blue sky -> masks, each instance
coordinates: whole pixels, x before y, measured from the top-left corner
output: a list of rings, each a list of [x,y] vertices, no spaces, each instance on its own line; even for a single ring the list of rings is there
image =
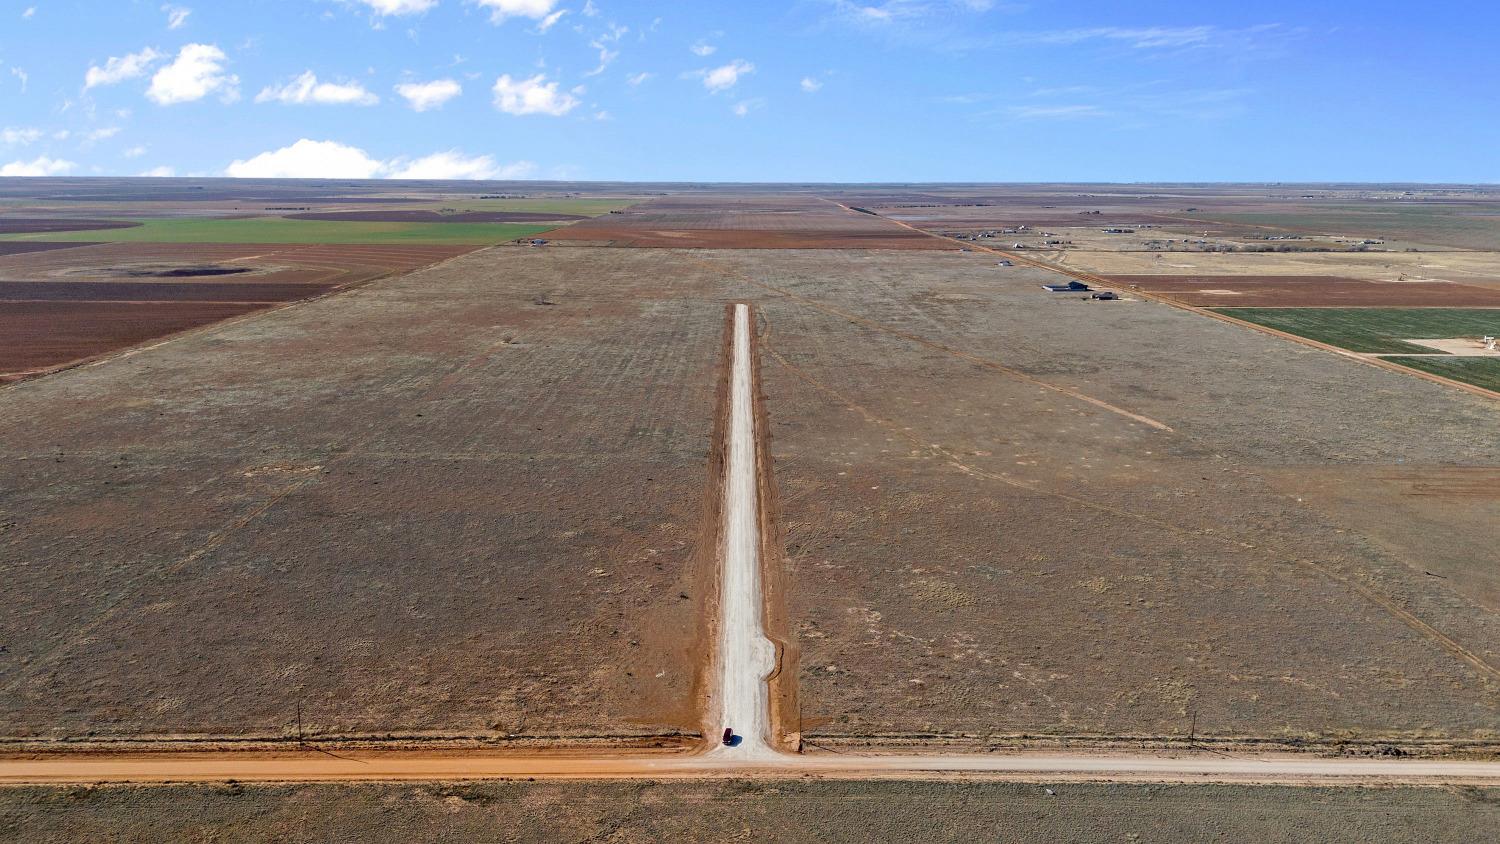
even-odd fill
[[[1480,2],[1024,2],[997,0],[788,0],[784,2],[652,2],[617,0],[269,0],[209,3],[198,0],[0,0],[0,174],[470,177],[714,181],[1500,181],[1499,10]]]

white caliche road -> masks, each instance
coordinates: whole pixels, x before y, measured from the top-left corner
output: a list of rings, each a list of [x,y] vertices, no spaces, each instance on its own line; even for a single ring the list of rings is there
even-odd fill
[[[518,778],[597,779],[695,779],[725,777],[817,777],[839,779],[956,777],[1024,781],[1092,781],[1181,783],[1470,785],[1500,787],[1500,763],[1486,761],[1316,758],[1293,754],[1235,757],[1201,754],[1188,756],[1028,753],[952,755],[797,755],[777,753],[764,744],[741,755],[744,744],[725,753],[632,755],[558,753],[526,755],[501,751],[449,751],[307,750],[286,752],[66,753],[23,755],[0,759],[0,786],[72,783],[301,782],[385,781],[455,781]]]
[[[707,754],[712,757],[750,762],[771,759],[780,755],[772,746],[767,679],[775,666],[775,648],[764,632],[764,603],[761,584],[756,424],[753,403],[756,387],[750,349],[750,308],[738,303],[734,308],[731,366],[730,403],[723,510],[724,515],[716,682],[713,703],[720,722],[708,733],[712,739],[729,727],[741,739],[734,747],[719,743]]]

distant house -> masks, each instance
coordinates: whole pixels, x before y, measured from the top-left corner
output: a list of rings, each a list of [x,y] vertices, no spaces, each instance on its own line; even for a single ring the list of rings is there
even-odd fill
[[[1050,292],[1086,292],[1091,289],[1088,285],[1080,281],[1074,280],[1064,284],[1046,284],[1042,285],[1044,289]]]

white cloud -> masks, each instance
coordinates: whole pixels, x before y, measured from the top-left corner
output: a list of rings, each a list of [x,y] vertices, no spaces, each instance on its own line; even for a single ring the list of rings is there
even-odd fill
[[[169,30],[175,30],[180,28],[185,25],[187,18],[191,15],[192,10],[188,8],[169,4],[161,6],[161,11],[167,14],[167,26]]]
[[[0,129],[0,144],[11,146],[22,146],[31,144],[40,139],[45,133],[41,130],[33,127],[17,128],[8,128]]]
[[[936,18],[946,18],[962,12],[985,12],[994,6],[993,0],[886,0],[876,5],[869,5],[851,0],[832,0],[833,11],[835,18],[858,24],[880,25]]]
[[[12,67],[10,70],[11,74],[19,80],[20,84],[21,93],[25,95],[29,80],[29,75],[24,69],[17,67]]]
[[[822,82],[811,77],[804,77],[800,82],[800,87],[803,92],[808,93],[814,93],[820,90],[823,86]]]
[[[31,161],[16,161],[0,166],[0,177],[34,177],[64,175],[77,167],[73,162],[41,156]]]
[[[29,6],[21,14],[22,19],[29,19],[33,18],[37,10],[35,6]]]
[[[524,178],[535,171],[535,164],[523,161],[498,166],[493,158],[487,155],[469,157],[457,150],[436,153],[410,161],[397,160],[389,165],[387,178],[435,180],[483,180]]]
[[[413,110],[420,112],[440,107],[449,100],[460,95],[462,90],[460,83],[452,79],[440,79],[427,82],[397,84],[395,89],[399,95],[405,99]]]
[[[121,153],[123,157],[131,159],[140,157],[146,154],[148,148],[143,145],[139,145],[126,149]]]
[[[332,141],[301,139],[292,145],[258,155],[246,160],[235,160],[225,170],[225,175],[240,178],[379,178],[436,180],[503,179],[525,178],[535,171],[536,165],[527,161],[499,164],[489,155],[468,156],[458,150],[449,150],[414,159],[398,158],[387,162],[375,158],[362,149]]]
[[[537,26],[538,31],[544,33],[554,26],[564,15],[568,14],[569,10],[565,9],[560,9],[544,17]]]
[[[498,24],[512,17],[525,17],[539,20],[544,19],[552,13],[559,0],[474,0],[481,6],[491,10],[491,22]]]
[[[503,112],[515,115],[542,114],[561,117],[579,105],[579,101],[573,94],[558,91],[558,82],[546,82],[545,74],[538,74],[528,79],[516,80],[507,74],[499,77],[493,87],[495,107]]]
[[[256,96],[255,102],[259,103],[276,101],[284,104],[307,105],[311,104],[372,106],[379,102],[379,98],[354,81],[340,83],[320,82],[312,71],[306,71],[295,79],[280,86],[268,86]]]
[[[148,47],[136,53],[127,54],[121,57],[110,57],[102,67],[96,66],[89,67],[85,76],[85,90],[102,85],[111,85],[143,75],[148,67],[163,56],[154,49]]]
[[[598,16],[600,12],[597,6],[590,0],[586,0],[585,4],[581,11],[581,14],[587,17],[594,17]]]
[[[384,16],[398,16],[423,13],[437,5],[437,0],[358,0],[377,14]]]
[[[718,49],[714,46],[703,42],[699,42],[689,47],[689,50],[694,54],[701,57],[706,57],[713,54]]]
[[[732,113],[738,117],[745,117],[753,111],[763,107],[765,103],[764,99],[760,98],[743,100],[735,104],[732,108]]]
[[[358,148],[331,141],[315,141],[304,138],[287,147],[262,153],[246,160],[236,160],[226,167],[225,175],[238,178],[374,178],[381,172],[385,165]]]
[[[631,87],[638,86],[653,77],[652,73],[643,71],[627,77],[626,81]]]
[[[118,127],[105,127],[86,132],[83,136],[83,144],[90,145],[111,138],[118,134],[122,130]]]
[[[147,170],[137,174],[139,177],[156,178],[167,178],[175,176],[175,170],[173,167],[162,165]]]
[[[741,76],[750,74],[755,71],[755,66],[743,60],[737,59],[729,63],[716,68],[700,70],[695,74],[702,78],[703,86],[710,91],[716,93],[729,89],[736,85]]]
[[[216,92],[227,102],[238,98],[238,76],[225,73],[226,54],[215,45],[192,43],[182,47],[174,61],[156,72],[146,93],[147,97],[161,106],[194,101]]]
[[[1120,42],[1137,49],[1177,48],[1202,45],[1210,41],[1216,34],[1216,28],[1211,26],[1192,26],[1188,27],[1151,27],[1139,28],[1117,27],[1103,27],[1028,33],[1014,33],[1008,39],[1030,44],[1049,45],[1068,45],[1097,40]]]
[[[599,50],[599,62],[598,66],[584,74],[585,77],[589,77],[596,76],[604,72],[611,63],[619,56],[619,50],[610,50],[605,45],[598,41],[593,41],[589,45]]]
[[[1054,106],[1018,106],[1010,108],[1010,114],[1017,119],[1029,120],[1048,119],[1076,119],[1106,117],[1109,113],[1097,106],[1091,105],[1058,105]]]

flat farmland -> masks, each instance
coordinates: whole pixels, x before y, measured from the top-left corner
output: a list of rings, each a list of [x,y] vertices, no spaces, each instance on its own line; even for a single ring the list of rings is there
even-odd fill
[[[697,732],[700,715],[694,688],[703,585],[696,572],[718,386],[726,290],[717,274],[664,253],[503,248],[183,337],[128,357],[9,387],[1,393],[0,576],[7,584],[8,610],[0,626],[0,734],[12,739],[292,736],[298,711],[310,735],[572,740]]]
[[[1484,202],[1474,201],[1387,203],[1360,205],[1334,202],[1303,209],[1265,209],[1215,214],[1221,222],[1307,232],[1332,232],[1408,240],[1466,249],[1493,250],[1500,241],[1500,204],[1492,199]]]
[[[1435,352],[1432,348],[1404,342],[1403,339],[1435,339],[1484,336],[1500,334],[1500,309],[1464,308],[1219,308],[1226,315],[1356,352],[1386,354],[1425,354]]]
[[[285,302],[298,300],[447,259],[472,248],[447,246],[99,244],[75,249],[27,250],[0,257],[0,381],[25,378],[92,357]]]
[[[1113,275],[1108,278],[1116,283],[1166,297],[1185,304],[1204,307],[1401,307],[1416,308],[1446,306],[1500,307],[1500,289],[1445,282],[1379,282],[1328,276],[1265,276],[1261,277],[1189,275]]]
[[[737,840],[770,842],[993,841],[999,828],[1014,841],[1063,840],[1085,844],[1139,840],[1163,844],[1198,844],[1205,841],[1307,842],[1462,844],[1489,839],[1500,820],[1500,794],[1493,789],[1316,787],[1170,786],[903,781],[838,782],[738,779],[701,782],[498,782],[461,784],[225,785],[125,787],[11,788],[0,792],[0,835],[37,844],[73,844],[80,841],[149,841],[222,840],[246,842],[355,841],[371,844],[452,841],[558,842],[723,840],[729,830]]]
[[[902,250],[958,250],[958,245],[931,238],[870,214],[863,214],[813,196],[789,196],[669,197],[643,202],[622,211],[578,223],[547,233],[548,240],[585,245],[628,247],[741,249],[756,248],[779,249],[854,248]]]
[[[69,243],[31,242],[0,242],[0,257],[64,249],[78,248],[97,244],[91,242]]]
[[[1056,265],[1104,275],[1205,276],[1224,277],[1327,276],[1385,282],[1445,281],[1490,288],[1500,287],[1500,253],[1447,251],[1425,252],[1354,252],[1218,253],[1212,252],[1166,253],[1154,251],[1121,252],[1080,249],[1042,251],[1041,256]]]
[[[35,235],[40,234],[52,234],[84,230],[101,230],[127,228],[139,225],[132,221],[99,219],[57,218],[34,218],[3,216],[0,220],[0,235],[21,234]]]
[[[43,238],[50,241],[66,242],[71,240],[116,242],[212,244],[216,243],[389,244],[462,244],[478,246],[496,244],[544,231],[550,227],[546,224],[490,222],[391,222],[312,219],[294,219],[270,216],[230,218],[175,217],[135,220],[123,227],[50,231],[43,234],[0,234],[0,239]]]
[[[1500,394],[1500,358],[1448,357],[1397,357],[1387,357],[1390,362],[1457,381],[1471,384]]]
[[[199,301],[71,301],[55,295],[46,299],[13,298],[17,293],[0,288],[0,334],[5,349],[0,354],[0,382],[41,373],[60,365],[240,315],[265,307],[267,303]]]
[[[1329,468],[1500,467],[1500,424],[1485,400],[1151,302],[1102,303],[1041,293],[1039,271],[995,268],[988,256],[817,252],[725,252],[697,257],[755,290],[762,321],[763,378],[789,580],[789,616],[798,648],[802,732],[814,744],[984,742],[1000,736],[1048,735],[1107,741],[1119,736],[1247,738],[1289,742],[1493,738],[1500,632],[1485,579],[1433,577],[1474,567],[1465,547],[1426,540],[1433,534],[1464,533],[1478,546],[1500,544],[1500,497],[1463,488],[1435,489],[1418,503],[1378,477],[1348,492],[1364,513],[1358,518],[1303,492],[1323,483]],[[1465,508],[1441,508],[1444,494]],[[1422,407],[1420,427],[1405,411]]]
[[[756,305],[790,629],[800,731],[818,745],[974,743],[1027,734],[1114,742],[1119,736],[1398,741],[1492,739],[1500,654],[1494,578],[1475,568],[1474,549],[1500,545],[1497,486],[1429,483],[1409,496],[1411,472],[1500,472],[1493,407],[1478,398],[1148,301],[1101,303],[1042,293],[1042,271],[996,268],[988,255],[847,250],[618,250],[503,247],[5,390],[3,575],[11,586],[0,732],[14,738],[287,736],[298,708],[313,735],[562,739],[676,735],[698,731],[705,544],[704,514],[725,302]],[[1423,407],[1420,428],[1400,408]],[[1337,471],[1363,481],[1328,486]]]

